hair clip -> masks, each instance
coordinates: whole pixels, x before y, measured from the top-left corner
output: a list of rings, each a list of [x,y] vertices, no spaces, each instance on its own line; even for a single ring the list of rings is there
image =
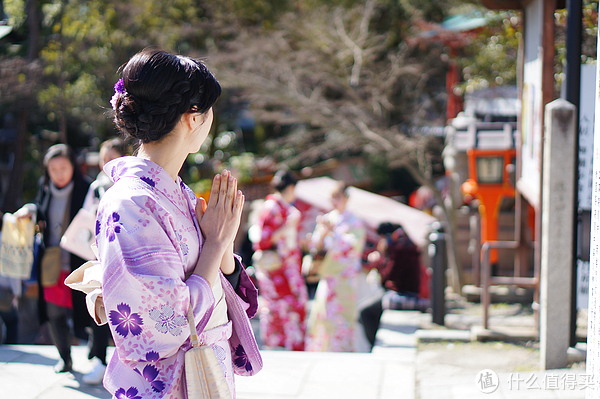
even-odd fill
[[[125,93],[125,87],[124,89],[123,79],[121,78],[115,83],[114,88],[115,92],[112,97],[110,101],[112,107],[116,112],[116,106],[119,96],[119,94]]]

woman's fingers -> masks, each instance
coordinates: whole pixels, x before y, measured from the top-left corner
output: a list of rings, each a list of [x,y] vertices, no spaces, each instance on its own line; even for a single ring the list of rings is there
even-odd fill
[[[237,190],[237,194],[235,200],[233,204],[233,212],[235,216],[241,220],[241,217],[245,200],[245,196],[243,194],[241,190]]]
[[[216,175],[213,179],[210,195],[207,207],[210,207],[211,209],[215,207],[218,201],[219,193],[221,182],[221,175]]]
[[[230,171],[225,170],[220,174],[214,177],[210,198],[208,202],[208,206],[204,208],[202,212],[198,209],[200,205],[197,205],[196,213],[201,217],[205,218],[207,223],[210,220],[217,225],[222,225],[229,222],[238,223],[241,218],[241,212],[245,199],[241,191],[237,189],[237,179],[234,178]]]
[[[198,219],[201,219],[205,212],[207,208],[207,204],[204,198],[200,197],[197,200],[197,201],[195,209],[196,213]]]
[[[228,185],[224,203],[225,210],[233,210],[234,200],[236,198],[237,192],[237,179],[236,179],[230,174],[229,173],[228,180]]]
[[[237,190],[237,183],[235,179],[227,186],[227,195],[223,198],[220,183],[217,195],[219,197],[215,207],[211,208],[210,205],[200,220],[200,227],[206,239],[207,238],[221,240],[221,242],[230,242],[234,240],[240,226],[245,198],[241,190]],[[230,194],[230,188],[234,188],[231,194],[231,200],[226,199]],[[228,208],[226,202],[230,204]]]
[[[223,209],[231,212],[233,208],[237,195],[237,179],[234,178],[230,171],[224,170],[220,175],[220,181],[218,187],[218,191],[216,195],[215,194],[216,199],[215,206],[219,206]],[[211,200],[214,194],[211,191]],[[215,188],[213,184],[213,191]],[[210,207],[210,201],[209,204]]]
[[[221,180],[220,185],[218,202],[220,206],[224,208],[224,202],[226,198],[229,181],[230,173],[226,170],[224,170],[221,174]]]

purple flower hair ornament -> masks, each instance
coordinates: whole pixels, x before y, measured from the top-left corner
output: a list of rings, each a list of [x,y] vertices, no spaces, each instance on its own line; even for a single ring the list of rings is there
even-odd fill
[[[115,83],[114,88],[115,92],[112,97],[110,101],[112,107],[116,112],[116,105],[120,94],[125,93],[125,87],[124,89],[123,79],[121,78]]]

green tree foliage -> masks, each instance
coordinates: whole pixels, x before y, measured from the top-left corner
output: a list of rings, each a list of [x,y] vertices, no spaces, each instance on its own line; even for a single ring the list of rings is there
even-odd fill
[[[522,25],[521,12],[509,10],[510,11],[489,11],[482,15],[486,20],[486,25],[473,34],[468,36],[464,42],[465,46],[459,50],[464,81],[455,88],[455,93],[460,95],[493,86],[516,85],[517,81],[517,62],[519,43],[522,37]]]
[[[145,47],[151,46],[184,53],[203,51],[211,37],[206,34],[212,24],[204,13],[204,9],[191,0],[176,0],[168,2],[135,0],[126,2],[93,0],[85,1],[54,1],[38,1],[41,32],[39,59],[34,60],[43,67],[42,80],[37,87],[37,102],[51,129],[62,132],[61,141],[67,141],[76,146],[86,146],[93,137],[102,139],[115,133],[106,114],[118,69],[134,53]],[[25,36],[29,29],[26,23],[28,16],[24,0],[10,0],[5,2],[7,12],[16,31]],[[0,49],[7,56],[15,55],[13,42]],[[18,51],[26,55],[27,40],[23,40]]]
[[[15,114],[20,122],[14,169],[15,181],[22,181],[22,170],[35,170],[40,174],[41,156],[47,147],[57,141],[67,142],[76,148],[87,147],[98,143],[116,132],[107,113],[110,109],[109,100],[112,95],[118,69],[134,53],[147,46],[153,46],[180,52],[201,52],[211,40],[206,31],[211,31],[212,21],[193,0],[175,0],[170,2],[133,0],[127,2],[91,0],[87,1],[35,0],[3,0],[13,32],[0,41],[0,115]],[[8,196],[14,203],[19,198],[21,187],[10,182]],[[23,169],[24,154],[33,156],[32,163]],[[3,205],[13,208],[16,204]]]
[[[592,63],[596,61],[597,57],[598,17],[598,1],[584,0],[582,14],[582,38],[581,59],[582,63]],[[567,14],[566,10],[558,10],[555,14],[556,25],[555,56],[555,96],[559,97],[562,86],[565,78],[564,67],[566,60],[566,34]]]

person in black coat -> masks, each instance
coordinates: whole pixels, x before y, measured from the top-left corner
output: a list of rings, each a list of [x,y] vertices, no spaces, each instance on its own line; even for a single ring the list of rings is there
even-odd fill
[[[86,261],[62,249],[58,250],[60,240],[68,225],[82,207],[91,182],[89,178],[83,175],[76,161],[74,153],[70,147],[64,144],[58,144],[49,148],[44,157],[44,175],[40,180],[35,204],[29,204],[22,208],[26,210],[20,213],[30,214],[37,211],[37,219],[43,235],[43,245],[37,266],[38,285],[39,289],[38,310],[40,325],[48,321],[53,341],[59,352],[61,358],[55,367],[56,372],[72,371],[71,346],[72,336],[68,320],[72,317],[75,336],[86,339],[85,327],[90,325],[91,318],[88,313],[85,302],[85,295],[81,292],[69,289],[64,283],[64,279]],[[55,282],[42,284],[48,270],[42,267],[44,256],[56,252],[55,263],[60,262],[60,273]]]
[[[365,334],[372,348],[375,344],[376,333],[379,328],[381,317],[384,309],[409,310],[424,310],[429,302],[419,296],[421,280],[420,249],[413,243],[400,225],[384,222],[378,226],[377,233],[381,237],[376,250],[369,255],[370,267],[377,269],[381,277],[382,286],[386,291],[382,298],[361,310],[359,319],[364,328]]]

